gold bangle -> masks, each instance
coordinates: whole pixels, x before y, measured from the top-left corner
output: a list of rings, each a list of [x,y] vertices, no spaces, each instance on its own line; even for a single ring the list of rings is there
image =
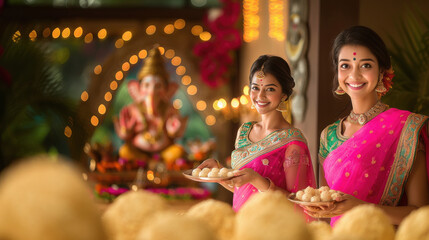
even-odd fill
[[[217,163],[219,169],[221,165],[220,164],[218,160],[216,159],[215,160]]]
[[[269,182],[269,185],[267,189],[268,190],[262,191],[258,189],[259,192],[262,193],[266,192],[270,190],[273,190],[274,188],[274,184],[270,178],[266,177],[266,178]]]

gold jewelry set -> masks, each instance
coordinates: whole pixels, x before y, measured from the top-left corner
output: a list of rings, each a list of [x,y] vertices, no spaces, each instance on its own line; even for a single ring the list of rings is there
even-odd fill
[[[379,114],[383,112],[389,108],[389,106],[379,101],[373,106],[373,107],[366,112],[361,114],[356,114],[352,110],[347,118],[347,120],[351,123],[356,123],[360,125],[364,125]]]

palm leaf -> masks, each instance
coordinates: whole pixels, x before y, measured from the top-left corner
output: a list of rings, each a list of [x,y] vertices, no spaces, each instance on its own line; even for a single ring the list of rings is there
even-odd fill
[[[0,108],[1,112],[0,119],[0,157],[2,161],[0,169],[5,167],[16,159],[37,153],[47,152],[61,142],[66,144],[66,139],[63,132],[70,118],[75,116],[75,108],[73,102],[66,98],[62,86],[62,76],[59,70],[49,59],[49,48],[24,38],[16,42],[11,39],[16,27],[9,27],[0,38],[0,45],[4,48],[4,52],[0,59],[0,66],[10,73],[12,81],[10,85],[0,82]],[[22,29],[22,36],[26,35],[26,31]]]
[[[427,115],[429,114],[428,102],[429,96],[429,63],[428,59],[429,53],[429,21],[425,15],[415,9],[413,10],[407,10],[403,16],[399,20],[398,26],[397,30],[400,36],[399,38],[389,37],[390,42],[392,47],[389,50],[391,54],[393,67],[395,71],[394,85],[392,90],[382,100],[391,106],[410,111]]]

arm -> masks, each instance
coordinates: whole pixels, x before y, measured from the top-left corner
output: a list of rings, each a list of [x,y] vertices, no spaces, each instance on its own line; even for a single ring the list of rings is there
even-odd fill
[[[429,204],[429,190],[428,178],[426,170],[426,162],[425,153],[424,149],[420,148],[417,154],[414,164],[407,182],[405,187],[405,191],[407,198],[408,202],[408,206],[397,206],[399,207],[383,206],[379,205],[379,207],[387,213],[391,220],[394,225],[399,225],[402,220],[412,211]]]
[[[311,162],[310,157],[307,150],[297,144],[293,144],[288,146],[285,153],[285,160],[283,165],[285,173],[287,190],[289,192],[296,192],[307,187],[308,186],[315,187],[314,173],[311,167]]]
[[[380,208],[387,214],[394,225],[399,225],[404,218],[414,210],[425,205],[429,204],[429,195],[428,188],[429,190],[428,178],[426,170],[426,164],[425,153],[423,150],[419,150],[415,159],[413,167],[405,187],[405,192],[408,199],[408,206],[392,206],[376,205]],[[363,204],[370,204],[366,202],[356,198],[351,195],[345,194],[345,195],[336,199],[339,202],[324,209],[305,208],[310,215],[317,216],[335,216],[344,214],[345,212],[358,205]]]

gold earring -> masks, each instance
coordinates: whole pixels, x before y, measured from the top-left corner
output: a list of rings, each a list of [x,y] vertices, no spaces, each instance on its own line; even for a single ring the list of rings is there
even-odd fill
[[[338,95],[344,95],[345,93],[345,92],[339,85],[338,87],[334,92]]]
[[[284,113],[282,112],[286,112],[289,111],[288,106],[286,99],[281,101],[276,109],[278,111]]]
[[[387,89],[386,89],[382,80],[380,80],[377,85],[375,89],[375,91],[379,93],[383,93],[387,92]]]

